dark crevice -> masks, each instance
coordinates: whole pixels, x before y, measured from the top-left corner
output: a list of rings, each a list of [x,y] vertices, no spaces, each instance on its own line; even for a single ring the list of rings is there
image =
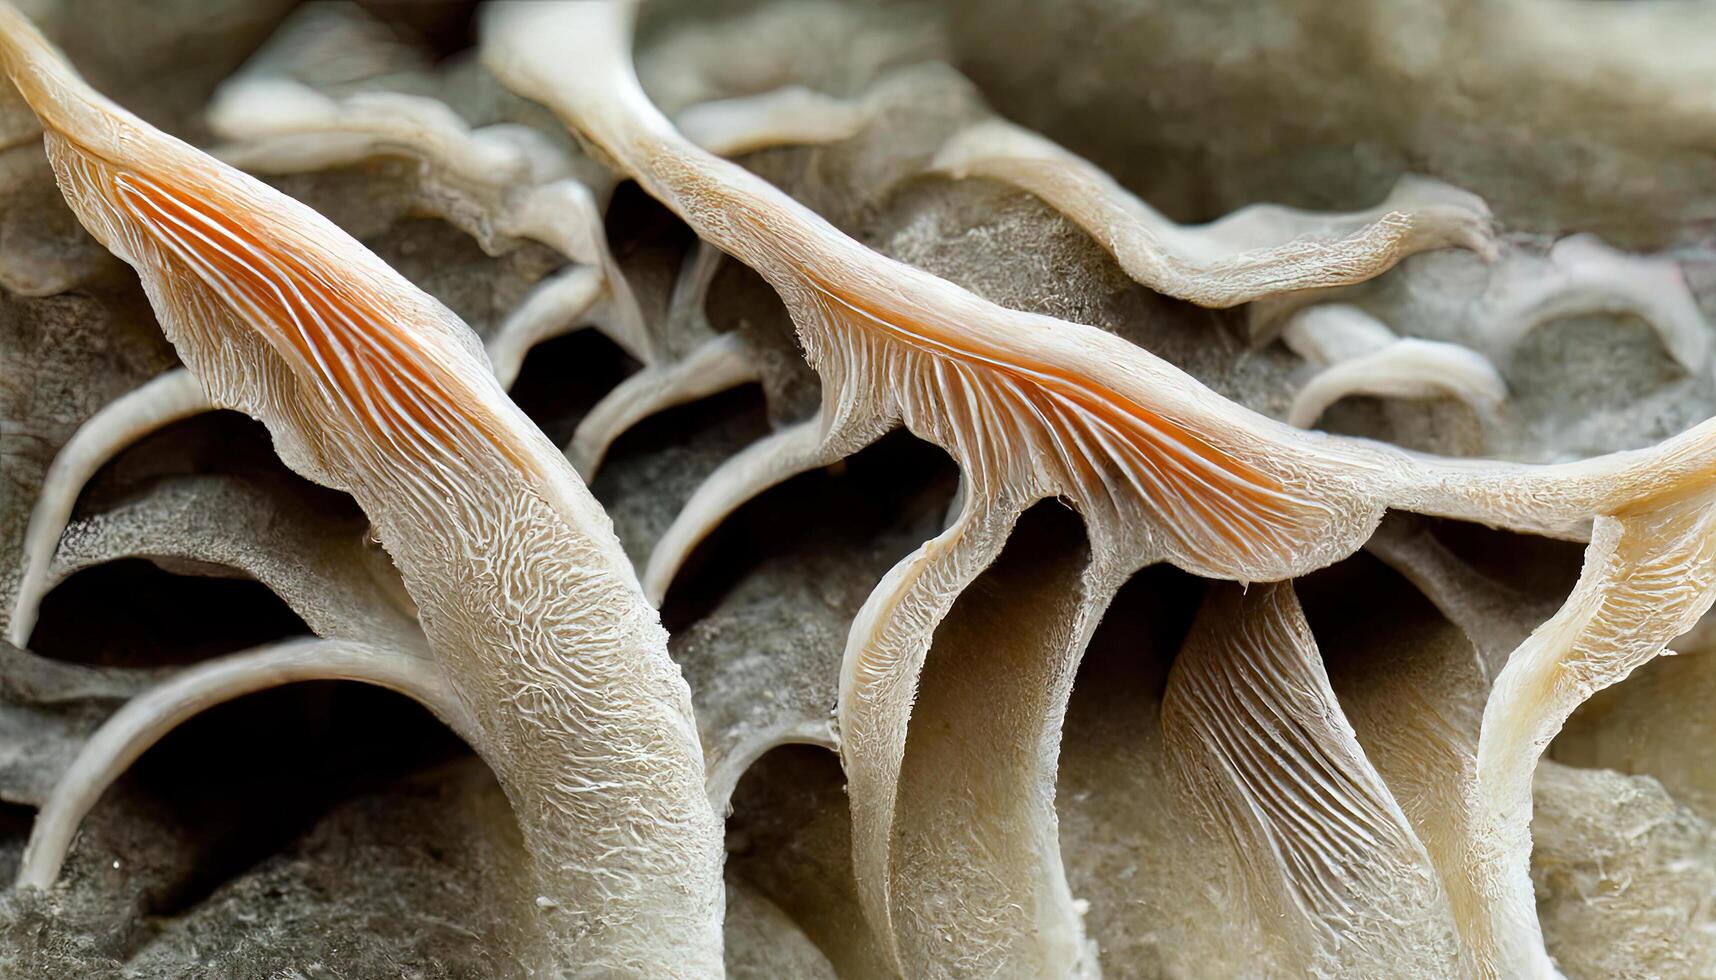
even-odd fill
[[[676,578],[662,611],[664,624],[671,633],[687,628],[714,609],[726,592],[771,556],[807,549],[838,550],[862,547],[903,522],[935,522],[924,528],[931,536],[957,485],[957,472],[943,451],[899,430],[843,461],[799,476],[756,497],[727,518],[690,555]]]
[[[357,520],[360,512],[348,495],[317,485],[290,470],[276,454],[272,438],[264,424],[233,411],[210,411],[175,422],[125,447],[102,467],[88,483],[76,513],[106,511],[161,478],[189,474],[231,476],[279,487],[282,495],[308,501],[320,513]]]
[[[1166,564],[1157,564],[1138,571],[1117,592],[1085,651],[1074,686],[1068,715],[1107,716],[1136,695],[1138,706],[1159,702],[1170,667],[1188,633],[1204,595],[1206,581]]]
[[[404,40],[425,51],[437,63],[474,47],[477,42],[475,16],[479,4],[473,0],[357,0],[359,6],[381,23],[385,24]]]
[[[657,353],[667,358],[683,356],[686,338],[672,336],[661,325],[667,324],[672,296],[683,266],[692,254],[697,238],[684,222],[631,181],[625,181],[617,186],[604,214],[605,230],[611,253],[635,299],[645,323],[651,324],[665,348]]]
[[[30,806],[0,801],[0,882],[11,882],[16,875],[22,856],[22,852],[35,819],[36,809]]]
[[[1399,573],[1369,553],[1362,550],[1344,560],[1318,570],[1295,581],[1295,591],[1330,673],[1340,673],[1347,659],[1366,657],[1379,633],[1409,631],[1416,625],[1444,623],[1444,617],[1422,593]]]
[[[1084,747],[1108,743],[1141,726],[1154,727],[1169,671],[1190,629],[1209,582],[1163,563],[1140,569],[1116,592],[1079,660],[1063,724],[1063,754],[1076,743]],[[986,576],[975,583],[973,589],[984,586]],[[1022,572],[1029,575],[1030,563],[1024,562]]]
[[[617,184],[605,214],[605,230],[615,258],[631,277],[634,265],[653,255],[659,258],[674,257],[671,266],[677,272],[677,257],[687,254],[698,240],[696,234],[667,207],[656,200],[634,182],[628,180]]]
[[[770,434],[762,389],[754,384],[746,384],[652,414],[625,431],[611,445],[607,457],[619,468],[627,460],[637,460],[709,440],[733,443],[740,447]]]
[[[310,631],[304,622],[265,585],[249,579],[200,577],[170,574],[144,559],[134,558],[102,564],[77,572],[46,595],[29,646],[33,652],[63,661],[113,667],[147,667],[188,664]]]
[[[771,424],[783,426],[812,416],[820,406],[822,399],[821,381],[804,359],[794,323],[779,295],[756,271],[734,260],[722,263],[710,285],[705,312],[716,330],[735,333],[749,342],[766,396]]]
[[[641,572],[647,560],[649,550],[702,482],[730,456],[771,433],[761,392],[755,385],[746,385],[653,414],[627,430],[613,443],[591,490],[614,519],[628,551]]]
[[[555,445],[563,449],[571,440],[578,424],[593,406],[614,387],[639,368],[639,364],[607,337],[594,329],[584,329],[537,344],[527,354],[510,393],[513,400],[544,432]]]
[[[860,907],[851,864],[851,828],[844,776],[837,756],[822,747],[787,745],[770,750],[754,762],[737,784],[732,799],[733,811],[727,822],[727,876],[746,883],[786,913],[825,954],[841,976],[886,976],[880,953],[871,938]]]
[[[1566,595],[1572,591],[1583,563],[1585,544],[1492,528],[1481,524],[1441,518],[1427,518],[1435,538],[1458,558],[1486,577],[1524,595]]]
[[[142,898],[147,915],[172,916],[190,910],[222,885],[264,860],[283,852],[340,802],[383,790],[403,777],[470,751],[423,707],[402,696],[360,683],[308,682],[268,690],[213,707],[175,729],[141,757],[122,781],[125,796],[142,799],[171,826],[175,846],[187,852],[174,865],[180,873],[159,878]]]

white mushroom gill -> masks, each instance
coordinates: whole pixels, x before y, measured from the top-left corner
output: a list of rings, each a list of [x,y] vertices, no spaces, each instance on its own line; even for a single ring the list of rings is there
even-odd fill
[[[1096,167],[1030,131],[997,120],[969,128],[948,141],[931,166],[956,177],[984,177],[1005,181],[1037,195],[1093,235],[1135,280],[1161,292],[1206,306],[1225,307],[1290,292],[1346,285],[1374,277],[1416,251],[1459,245],[1487,256],[1494,253],[1488,209],[1475,196],[1428,178],[1404,177],[1376,208],[1349,214],[1321,214],[1272,205],[1254,205],[1202,226],[1180,226],[1160,215]]]
[[[1396,337],[1386,326],[1363,311],[1340,303],[1314,305],[1293,315],[1283,327],[1283,341],[1318,369],[1295,394],[1286,421],[1300,427],[1311,427],[1329,406],[1351,394],[1406,398],[1455,397],[1482,416],[1498,409],[1507,396],[1506,382],[1486,356],[1457,344]]]
[[[1220,307],[1353,284],[1375,277],[1414,253],[1445,247],[1465,247],[1488,259],[1498,254],[1489,211],[1477,196],[1426,177],[1403,176],[1378,206],[1353,213],[1321,213],[1274,205],[1253,205],[1203,225],[1179,225],[1154,210],[1088,162],[1041,137],[1003,120],[989,119],[952,133],[928,163],[927,174],[999,180],[1033,193],[1091,234],[1135,280],[1161,292],[1208,306]],[[735,156],[773,146],[835,143],[851,137],[883,115],[878,105],[895,79],[884,79],[859,98],[839,99],[793,85],[759,94],[695,104],[675,114],[675,126],[691,141],[719,156]]]
[[[582,266],[545,282],[491,341],[503,355],[496,366],[505,386],[517,372],[514,362],[531,343],[586,321],[594,324],[629,353],[648,363],[656,350],[630,289],[608,250],[594,193],[572,175],[570,162],[535,130],[499,124],[472,130],[448,106],[427,97],[389,92],[366,92],[335,99],[291,79],[239,76],[224,85],[208,115],[211,128],[233,143],[220,152],[225,161],[252,173],[287,174],[319,170],[380,158],[405,157],[419,165],[417,195],[425,211],[441,215],[471,235],[491,254],[517,238],[540,241]]]
[[[972,907],[956,886],[929,906],[900,909],[894,846],[901,812],[902,766],[916,680],[934,633],[958,594],[997,554],[1014,518],[1034,500],[1060,495],[1080,511],[1090,531],[1092,584],[1073,625],[1100,612],[1118,578],[1160,560],[1206,577],[1258,582],[1290,578],[1342,558],[1362,545],[1387,507],[1572,538],[1584,537],[1594,518],[1626,514],[1638,555],[1702,567],[1707,560],[1673,524],[1683,510],[1703,514],[1716,468],[1716,426],[1708,423],[1652,449],[1545,468],[1420,456],[1369,442],[1306,433],[1245,411],[1144,351],[1092,328],[994,306],[945,281],[872,253],[758,177],[701,151],[677,133],[643,95],[629,62],[629,8],[608,3],[496,5],[486,27],[485,59],[513,89],[549,105],[713,244],[756,269],[785,300],[825,389],[819,418],[755,446],[717,472],[667,537],[680,549],[749,495],[791,474],[844,456],[898,423],[949,451],[963,472],[965,503],[949,529],[895,567],[873,594],[851,631],[838,711],[853,806],[855,859],[865,907],[899,969],[950,974],[970,964],[961,950],[911,945],[910,933],[970,936]],[[1535,918],[1528,863],[1529,773],[1572,699],[1617,679],[1655,648],[1583,643],[1575,630],[1550,630],[1515,655],[1517,682],[1498,685],[1486,725],[1508,748],[1479,753],[1479,784],[1459,866],[1482,902],[1455,906],[1467,970],[1484,976],[1552,973]],[[1013,936],[989,963],[1028,963],[1057,975],[1076,969],[1077,908],[1041,885],[1060,865],[1052,844],[1029,856],[1009,848],[988,871],[1011,900],[1034,912],[1040,928]],[[1014,716],[1016,744],[1035,732],[1039,766],[1053,766],[1056,707]],[[1037,825],[1052,820],[1052,801],[1020,791],[988,819]],[[1545,695],[1570,657],[1588,682],[1561,699]],[[945,856],[947,882],[964,854],[950,839],[918,853]],[[1687,609],[1708,605],[1710,593],[1695,576],[1678,595]],[[647,577],[656,595],[672,576],[659,549]],[[1081,649],[1076,641],[1054,651],[1062,677]],[[1664,641],[1685,625],[1677,618],[1659,624]],[[1575,592],[1567,617],[1588,601]]]
[[[21,861],[16,882],[21,886],[50,887],[56,878],[80,821],[116,777],[155,741],[184,720],[214,705],[262,689],[303,680],[354,680],[395,690],[429,707],[443,721],[467,738],[473,735],[463,706],[455,699],[442,674],[432,662],[403,652],[375,648],[351,641],[316,639],[291,641],[211,660],[187,669],[127,703],[94,733],[42,806]]]
[[[1549,252],[1549,268],[1499,283],[1497,298],[1480,329],[1502,350],[1512,350],[1529,331],[1555,318],[1601,312],[1634,314],[1655,329],[1669,355],[1690,374],[1708,373],[1711,356],[1710,328],[1691,294],[1681,268],[1670,258],[1633,256],[1614,250],[1592,235],[1575,235],[1556,242]]]
[[[91,234],[135,268],[170,340],[216,404],[237,408],[265,422],[283,459],[302,475],[353,494],[403,573],[446,685],[468,720],[468,736],[507,790],[531,856],[542,966],[556,970],[702,977],[721,971],[721,828],[705,795],[702,757],[685,684],[665,652],[665,634],[639,588],[608,521],[558,450],[507,400],[467,327],[312,210],[140,121],[90,89],[16,9],[0,5],[0,55],[11,78],[43,122],[49,154],[67,200]]]
[[[592,479],[612,443],[627,430],[652,414],[757,380],[756,359],[741,334],[729,333],[716,336],[696,347],[682,359],[640,370],[603,397],[580,423],[565,453],[584,478]]]
[[[657,412],[761,379],[758,357],[742,333],[717,334],[710,323],[704,306],[724,254],[701,240],[682,264],[670,295],[662,332],[681,339],[680,348],[689,342],[691,349],[671,351],[679,356],[649,364],[609,392],[581,420],[565,453],[584,479],[592,480],[610,446],[629,428]]]
[[[1404,176],[1378,207],[1354,213],[1323,213],[1270,205],[1251,206],[1207,225],[1176,225],[1130,195],[1088,163],[982,111],[976,124],[957,114],[947,119],[946,99],[914,100],[933,76],[936,88],[960,89],[971,85],[946,65],[923,63],[881,75],[857,97],[840,99],[795,84],[754,94],[697,102],[673,114],[674,126],[692,142],[719,156],[737,156],[772,147],[840,144],[887,120],[889,133],[903,132],[908,160],[927,153],[906,174],[990,177],[1038,191],[1037,183],[1020,177],[1056,160],[1067,174],[1084,174],[1089,180],[1052,180],[1040,187],[1045,200],[1082,225],[1119,256],[1137,280],[1173,292],[1164,276],[1179,275],[1183,288],[1215,292],[1240,287],[1239,278],[1310,276],[1327,285],[1262,288],[1262,302],[1251,302],[1255,328],[1271,323],[1317,298],[1384,272],[1411,253],[1448,246],[1466,246],[1488,262],[1498,255],[1487,208],[1476,196],[1427,178]],[[1453,345],[1414,340],[1401,348],[1332,369],[1305,386],[1287,420],[1307,428],[1327,405],[1351,393],[1413,398],[1452,395],[1484,412],[1496,403],[1501,378],[1476,355]],[[610,404],[587,420],[592,427],[632,423],[683,400],[671,377],[648,368],[609,398],[629,403],[623,416]],[[1343,270],[1388,221],[1409,223],[1412,232],[1380,253]],[[868,175],[881,183],[877,195],[897,190],[902,172]],[[667,569],[686,556],[663,553],[656,566]]]
[[[1477,751],[1477,787],[1468,860],[1476,867],[1496,869],[1496,874],[1477,877],[1478,891],[1497,915],[1489,921],[1497,964],[1530,962],[1535,951],[1519,948],[1530,933],[1518,919],[1535,912],[1530,904],[1509,900],[1513,894],[1531,894],[1528,862],[1532,803],[1531,778],[1537,761],[1574,709],[1594,693],[1620,681],[1694,626],[1716,599],[1716,510],[1707,491],[1667,495],[1597,519],[1579,581],[1561,609],[1514,650],[1496,680],[1485,709]]]
[[[1161,713],[1165,741],[1186,790],[1205,813],[1239,841],[1237,866],[1260,916],[1273,917],[1282,960],[1303,974],[1388,974],[1410,963],[1416,976],[1449,976],[1459,972],[1453,921],[1430,857],[1345,719],[1290,583],[1277,583],[1241,592],[1231,585],[1212,589],[1169,676]]]
[[[839,99],[795,85],[756,95],[714,100],[690,106],[678,113],[674,120],[677,128],[700,147],[721,156],[735,156],[765,148],[783,145],[830,143],[851,137],[870,121],[863,103]]]
[[[1671,254],[1637,255],[1616,250],[1588,233],[1561,238],[1545,249],[1506,244],[1478,275],[1465,282],[1451,281],[1433,264],[1403,267],[1393,275],[1402,294],[1412,297],[1410,305],[1386,304],[1383,318],[1409,334],[1456,340],[1505,366],[1532,331],[1558,319],[1613,314],[1636,316],[1656,334],[1666,352],[1688,375],[1707,377],[1712,331],[1679,264]],[[1295,312],[1313,303],[1358,301],[1350,288],[1336,287],[1272,297],[1246,307],[1252,335],[1261,342],[1285,328]],[[1413,322],[1395,322],[1395,313]]]

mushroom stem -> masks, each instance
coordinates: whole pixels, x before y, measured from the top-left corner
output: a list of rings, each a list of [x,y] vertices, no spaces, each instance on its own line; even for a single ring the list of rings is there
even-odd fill
[[[844,446],[831,446],[825,437],[825,426],[819,416],[767,436],[726,460],[696,490],[652,549],[642,580],[646,594],[658,608],[681,565],[708,533],[741,505],[766,490],[798,475],[839,460],[851,450]]]
[[[16,880],[17,886],[49,887],[57,877],[80,823],[107,788],[145,751],[176,726],[212,706],[268,688],[306,680],[352,680],[376,685],[405,695],[421,703],[463,737],[473,736],[469,718],[434,661],[340,640],[306,639],[271,645],[194,665],[126,703],[91,736],[38,813]]]
[[[540,283],[502,322],[485,346],[497,381],[508,390],[516,380],[528,351],[541,341],[569,331],[600,302],[605,288],[603,270],[592,266],[572,266]]]
[[[703,343],[682,360],[647,366],[616,386],[593,407],[578,426],[565,453],[584,480],[591,481],[612,443],[627,430],[652,414],[758,380],[759,374],[753,355],[741,334],[727,333]]]
[[[703,977],[721,970],[721,825],[705,794],[703,758],[684,678],[667,654],[666,637],[606,516],[557,448],[506,396],[469,327],[317,212],[160,131],[93,92],[15,8],[0,3],[0,60],[44,124],[48,154],[68,203],[92,235],[136,269],[164,331],[216,404],[240,409],[267,424],[282,460],[308,479],[351,493],[403,575],[441,675],[469,719],[465,729],[512,802],[530,858],[538,951],[545,971]],[[561,203],[590,203],[587,191]]]
[[[24,565],[7,632],[7,640],[17,646],[26,646],[36,621],[39,606],[47,587],[53,555],[83,487],[108,460],[125,446],[172,423],[214,408],[199,382],[189,371],[172,369],[104,406],[84,422],[57,454],[48,471],[28,523],[23,544]]]

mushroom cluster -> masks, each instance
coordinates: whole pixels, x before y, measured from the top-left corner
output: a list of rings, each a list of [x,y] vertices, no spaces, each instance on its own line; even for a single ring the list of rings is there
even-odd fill
[[[1702,744],[1713,674],[1700,660],[1716,590],[1716,247],[1695,215],[1667,220],[1648,180],[1629,223],[1617,224],[1608,179],[1557,171],[1532,195],[1493,175],[1497,155],[1552,168],[1529,143],[1426,151],[1463,114],[1502,113],[1481,96],[1567,82],[1576,58],[1609,86],[1584,97],[1616,118],[1559,131],[1612,175],[1706,135],[1708,105],[1624,112],[1707,72],[1671,56],[1704,13],[1652,5],[1627,13],[1560,0],[1369,14],[1364,77],[1330,82],[1318,14],[1288,0],[1209,57],[1258,58],[1222,84],[1251,94],[1284,72],[1283,134],[1306,87],[1337,101],[1314,118],[1422,162],[1423,173],[1312,166],[1307,149],[1257,186],[1303,183],[1347,210],[1250,203],[1206,223],[1180,223],[1136,190],[1173,184],[1101,167],[1124,95],[1077,71],[1043,92],[995,77],[1036,12],[1001,30],[985,5],[902,6],[780,0],[733,13],[604,2],[482,3],[441,62],[360,7],[311,3],[273,24],[193,112],[197,147],[94,88],[23,12],[0,2],[0,60],[16,97],[1,103],[14,201],[56,194],[99,251],[61,218],[0,226],[0,419],[12,439],[0,509],[0,798],[19,810],[16,887],[0,900],[0,968],[299,975],[806,976],[1705,976],[1716,970],[1716,789]],[[303,841],[221,884],[174,870],[197,848],[126,839],[123,800],[161,807],[129,772],[224,706],[319,681],[361,681],[421,706],[459,740],[439,766],[372,793],[438,791],[433,866],[386,871],[439,897],[391,893],[355,927],[324,892],[365,871],[320,866]],[[75,623],[79,581],[138,557],[169,575],[252,580],[284,608],[285,630],[217,629],[215,653],[128,657]],[[293,882],[321,875],[270,947],[215,939],[259,918],[242,889],[263,872]],[[404,847],[382,816],[343,816],[327,802],[304,821],[373,857]],[[1393,83],[1425,120],[1421,134],[1373,122]],[[1248,141],[1223,135],[1208,189],[1225,194]],[[1582,103],[1560,90],[1515,126],[1556,128]],[[1199,94],[1155,91],[1154,117],[1171,124]],[[1017,123],[1061,104],[1060,144]],[[1191,3],[1139,17],[1196,34]],[[1472,61],[1486,31],[1512,40],[1506,60]],[[338,721],[360,741],[398,724],[379,717]],[[1053,16],[1127,19],[1104,0]],[[77,20],[37,13],[76,53]],[[1649,43],[1650,59],[1600,39],[1615,30]],[[248,416],[262,429],[208,429],[220,413]],[[98,939],[91,923],[118,914],[137,924]],[[219,611],[172,608],[173,628]],[[72,393],[33,395],[57,371]]]

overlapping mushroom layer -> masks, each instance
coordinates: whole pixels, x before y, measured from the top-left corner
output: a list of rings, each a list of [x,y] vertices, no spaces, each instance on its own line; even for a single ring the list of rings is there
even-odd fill
[[[70,835],[63,814],[87,805],[113,771],[180,713],[209,699],[298,676],[364,677],[412,693],[435,708],[482,752],[509,794],[533,862],[539,959],[546,967],[700,975],[719,970],[722,898],[719,825],[703,791],[703,764],[686,689],[608,522],[564,458],[504,395],[470,331],[451,313],[310,209],[146,125],[90,90],[14,9],[0,7],[0,53],[10,76],[43,121],[50,156],[68,201],[95,237],[136,269],[169,337],[216,404],[236,407],[265,421],[288,465],[318,482],[349,491],[369,515],[414,599],[433,659],[400,652],[261,653],[202,668],[118,716],[92,740],[44,815],[24,880],[37,884],[49,877]]]
[[[767,183],[696,148],[647,102],[629,66],[625,7],[590,5],[502,5],[492,16],[485,57],[510,86],[554,108],[706,238],[762,273],[792,311],[807,357],[825,381],[821,416],[747,451],[710,479],[663,541],[684,553],[709,523],[767,485],[849,453],[899,422],[952,453],[963,474],[963,504],[947,530],[886,575],[853,626],[841,685],[840,734],[853,797],[856,860],[865,904],[900,964],[964,964],[962,942],[992,942],[971,909],[991,906],[993,897],[941,893],[929,907],[898,908],[901,786],[916,679],[937,628],[958,594],[995,558],[1015,517],[1033,500],[1062,495],[1085,517],[1093,543],[1085,596],[1042,630],[1067,677],[1097,613],[1131,570],[1164,560],[1201,575],[1245,582],[1284,579],[1327,564],[1360,548],[1387,506],[1542,533],[1579,537],[1592,519],[1636,510],[1635,548],[1665,566],[1704,567],[1708,561],[1668,515],[1705,512],[1713,454],[1708,423],[1656,449],[1544,469],[1435,459],[1364,442],[1307,436],[1228,403],[1151,355],[1090,328],[995,307],[946,282],[867,251]],[[1460,861],[1482,901],[1455,910],[1471,968],[1482,973],[1547,972],[1527,875],[1529,784],[1506,774],[1533,770],[1545,735],[1479,754],[1479,780]],[[1054,878],[1052,785],[998,799],[992,822],[1036,826],[1037,848],[999,848],[993,874],[1012,884],[1002,891],[1033,915],[1040,928],[996,949],[996,961],[1061,972],[1080,968],[1077,915],[1064,890],[1042,884]],[[1618,681],[1636,662],[1631,651],[1593,637],[1603,624],[1580,620],[1578,589],[1566,612],[1578,625],[1542,637],[1542,652],[1515,655],[1491,698],[1486,739],[1513,728],[1553,733],[1573,703],[1538,696],[1529,662],[1592,659],[1591,688]],[[1038,767],[1052,769],[1060,706],[1016,712],[1008,743],[1039,753]],[[1716,599],[1693,578],[1683,615],[1659,624],[1666,642]],[[947,855],[946,880],[957,882],[962,827],[945,827],[946,840],[922,851]],[[660,597],[678,561],[657,551],[645,582]],[[1593,555],[1613,547],[1601,519]],[[1620,587],[1635,577],[1624,569],[1610,573]],[[920,856],[911,877],[927,874]]]
[[[911,44],[857,48],[845,98],[798,87],[768,58],[716,80],[695,63],[654,63],[670,124],[632,78],[623,7],[503,4],[487,24],[484,55],[497,75],[553,109],[698,233],[662,315],[647,317],[606,245],[597,208],[613,181],[529,128],[470,125],[422,94],[324,93],[263,65],[231,82],[212,113],[228,160],[267,174],[405,160],[410,206],[444,217],[493,253],[534,238],[568,259],[479,348],[462,323],[311,212],[138,123],[85,89],[15,16],[6,19],[9,65],[42,116],[68,198],[100,240],[136,266],[186,364],[93,417],[57,460],[32,522],[10,635],[27,641],[38,600],[68,569],[111,552],[229,563],[275,587],[325,639],[266,647],[192,667],[139,698],[96,733],[45,802],[21,880],[50,882],[79,819],[107,783],[167,727],[212,702],[299,678],[346,676],[417,696],[478,748],[506,784],[533,858],[533,930],[551,969],[701,975],[718,970],[721,893],[730,895],[729,938],[777,937],[781,963],[919,975],[1094,975],[1100,958],[1072,884],[1102,859],[1062,853],[1061,820],[1089,821],[1090,760],[1069,744],[1076,800],[1056,802],[1062,731],[1076,673],[1118,590],[1161,561],[1212,582],[1187,636],[1135,640],[1173,661],[1138,699],[1137,826],[1184,848],[1141,893],[1182,971],[1198,945],[1228,944],[1205,963],[1289,972],[1527,975],[1550,971],[1527,872],[1533,771],[1567,714],[1691,627],[1716,596],[1708,500],[1716,452],[1709,423],[1651,449],[1549,467],[1438,458],[1304,430],[1348,395],[1461,400],[1487,427],[1513,428],[1510,356],[1543,320],[1605,309],[1645,320],[1690,385],[1706,374],[1710,332],[1674,262],[1625,256],[1582,237],[1526,248],[1495,238],[1484,203],[1454,188],[1409,178],[1375,210],[1332,215],[1262,206],[1201,227],[1170,223],[1085,160],[985,114],[970,84],[943,66],[880,70]],[[861,142],[896,124],[909,144],[882,166],[858,167],[862,211],[923,175],[960,193],[1009,194],[1110,253],[1130,280],[1213,308],[1243,303],[1256,341],[1281,336],[1299,358],[1294,393],[1256,414],[1115,334],[994,304],[910,265],[883,258],[756,175],[716,158],[791,143]],[[534,342],[590,321],[645,366],[586,415],[565,454],[589,478],[619,434],[654,411],[768,376],[760,358],[797,354],[748,330],[717,333],[701,309],[724,253],[757,270],[785,302],[823,389],[819,412],[735,454],[697,489],[658,541],[621,526],[628,547],[654,545],[639,588],[607,522],[559,454],[502,395]],[[342,539],[334,607],[306,599],[297,575],[207,542],[108,542],[90,520],[60,541],[80,485],[128,440],[219,404],[262,417],[294,469],[356,496],[393,561]],[[820,581],[842,551],[770,568],[675,644],[698,706],[696,725],[647,600],[660,604],[692,549],[725,517],[788,478],[848,457],[898,425],[944,449],[963,481],[939,534],[923,519],[849,560],[837,590]],[[748,768],[788,741],[838,746],[846,772],[860,917],[841,906],[845,878],[788,909],[757,889],[789,856],[741,858],[722,885],[716,819]],[[1317,590],[1288,583],[1366,548],[1404,572],[1475,644],[1374,642],[1361,658],[1320,646],[1298,604]],[[1591,542],[1583,575],[1563,606],[1472,599],[1463,568],[1419,521],[1391,508]],[[1438,333],[1392,317],[1387,288],[1413,288],[1451,254],[1493,285]],[[790,665],[732,632],[777,580],[811,593]],[[1083,520],[1083,546],[1041,539],[1041,500],[1066,501]],[[1465,245],[1388,274],[1381,294],[1357,285],[1416,252]],[[1221,927],[1180,922],[1204,904],[1233,912]],[[1510,458],[1561,459],[1582,454],[1558,442]],[[921,540],[868,594],[876,571]]]

